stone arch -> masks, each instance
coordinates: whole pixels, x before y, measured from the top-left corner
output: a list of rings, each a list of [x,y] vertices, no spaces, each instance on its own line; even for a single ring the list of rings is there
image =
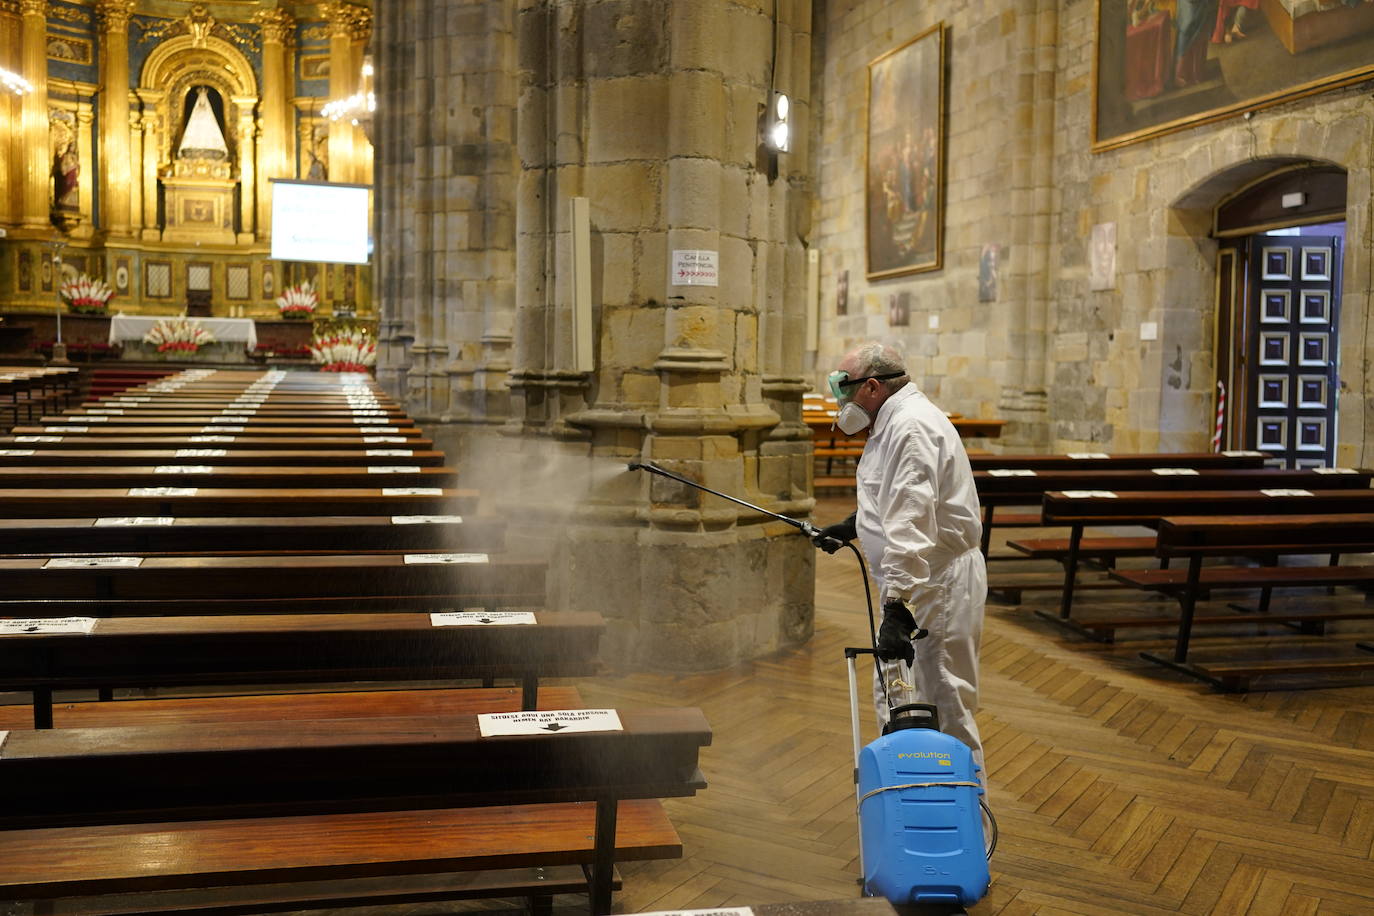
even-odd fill
[[[246,99],[258,100],[258,86],[251,64],[245,56],[230,43],[212,36],[198,44],[189,36],[177,36],[161,43],[150,54],[139,77],[139,89],[161,92],[158,115],[165,128],[160,133],[159,161],[166,163],[172,158],[173,147],[182,133],[183,100],[194,85],[213,86],[225,103],[225,138],[230,150],[230,160],[235,162],[240,142],[238,118],[234,117],[230,105]]]
[[[1154,308],[1160,316],[1161,385],[1157,420],[1163,446],[1189,450],[1208,450],[1214,414],[1216,263],[1219,244],[1211,235],[1213,213],[1225,199],[1277,171],[1304,165],[1336,166],[1346,171],[1349,180],[1346,204],[1348,251],[1367,238],[1371,200],[1368,161],[1362,149],[1370,125],[1348,125],[1352,135],[1345,139],[1337,124],[1320,124],[1317,130],[1300,138],[1280,137],[1278,122],[1255,124],[1247,135],[1249,151],[1242,151],[1236,133],[1218,133],[1189,146],[1185,153],[1154,174],[1167,205],[1154,215],[1156,235],[1163,238],[1163,282],[1155,284]],[[1361,333],[1370,315],[1369,266],[1365,258],[1347,257],[1343,264],[1341,389],[1359,397],[1342,397],[1338,456],[1350,456],[1365,438],[1363,418],[1367,375]],[[1189,355],[1188,341],[1199,342]],[[1350,419],[1356,420],[1352,439]]]

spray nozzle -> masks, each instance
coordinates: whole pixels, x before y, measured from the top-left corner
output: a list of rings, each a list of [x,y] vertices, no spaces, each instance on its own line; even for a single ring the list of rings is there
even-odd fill
[[[646,469],[646,465],[642,462],[638,461],[632,461],[627,464],[627,470],[632,471]]]

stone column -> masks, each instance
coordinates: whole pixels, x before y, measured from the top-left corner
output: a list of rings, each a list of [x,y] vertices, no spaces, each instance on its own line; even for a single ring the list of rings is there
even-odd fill
[[[262,39],[261,125],[257,161],[258,190],[257,199],[257,235],[260,240],[270,238],[271,195],[270,178],[293,178],[289,153],[292,137],[289,102],[292,93],[291,46],[295,20],[287,13],[279,9],[260,10],[253,19],[260,27]]]
[[[128,21],[134,6],[133,0],[100,0],[96,9],[100,30],[100,74],[102,89],[100,96],[100,187],[98,220],[101,228],[115,236],[127,236],[130,230],[130,201],[127,191],[131,165],[128,97],[129,87]]]
[[[1009,423],[1001,439],[1008,450],[1044,448],[1049,442],[1047,378],[1052,237],[1056,48],[1058,37],[1058,5],[1056,0],[1020,0],[1015,11],[1019,53],[1013,124],[1019,126],[1013,137],[1015,151],[1011,169],[1010,220],[1013,236],[1008,268],[1004,274],[1008,296],[1008,314],[1015,316],[1007,325],[1006,378],[998,410]]]
[[[506,388],[514,297],[514,173],[515,47],[511,4],[505,0],[487,0],[457,5],[429,0],[412,0],[379,10],[373,42],[378,108],[375,125],[375,203],[380,227],[377,250],[378,299],[381,303],[379,377],[393,392],[404,393],[412,410],[436,423],[467,427],[496,424],[510,415]]]
[[[23,96],[20,103],[21,145],[23,152],[23,167],[21,193],[21,215],[24,228],[45,231],[50,228],[51,178],[51,152],[49,138],[46,45],[46,0],[20,0],[21,20],[20,48],[21,52],[20,74],[32,85],[33,90]]]
[[[611,0],[607,2],[523,0],[518,21],[521,66],[520,145],[513,430],[561,440],[565,452],[618,460],[645,456],[686,477],[784,514],[804,518],[811,509],[799,404],[805,214],[810,205],[804,143],[774,169],[759,154],[759,115],[769,96],[775,36],[772,12],[722,0]],[[814,547],[786,524],[649,474],[623,473],[596,488],[575,510],[550,570],[554,606],[598,610],[610,619],[606,656],[617,663],[693,670],[726,665],[800,642],[812,631]],[[567,198],[590,198],[596,326],[596,370],[579,373],[571,360]],[[809,94],[810,2],[779,3],[777,86],[804,103]],[[712,251],[719,265],[716,285],[678,285],[669,278],[676,251]]]

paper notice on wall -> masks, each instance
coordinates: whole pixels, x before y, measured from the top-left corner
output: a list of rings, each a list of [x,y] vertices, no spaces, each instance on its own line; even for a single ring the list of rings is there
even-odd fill
[[[407,565],[454,564],[484,564],[489,562],[488,554],[478,553],[426,553],[424,554],[406,554],[403,559]]]
[[[1037,476],[1036,471],[1029,469],[989,469],[988,474],[994,477],[1033,477]]]
[[[94,523],[95,527],[122,527],[129,526],[133,527],[152,526],[172,526],[176,521],[175,517],[160,516],[156,517],[107,517],[97,518]]]
[[[481,737],[516,735],[553,734],[575,732],[624,731],[615,709],[581,709],[479,714],[477,718]]]
[[[195,496],[199,489],[195,487],[181,487],[162,486],[158,487],[133,487],[128,490],[127,495],[133,497],[184,497]]]
[[[382,496],[443,496],[443,489],[436,487],[386,487],[381,489]]]
[[[0,637],[7,636],[45,634],[61,634],[65,633],[82,634],[92,634],[98,618],[86,617],[61,617],[59,618],[0,619]]]
[[[142,561],[142,557],[112,556],[104,557],[57,557],[49,559],[42,568],[47,569],[109,568],[136,568],[140,566]]]
[[[1117,498],[1117,494],[1113,491],[1097,490],[1067,490],[1062,492],[1064,496],[1071,499],[1106,498]]]
[[[463,520],[461,515],[395,515],[391,517],[392,524],[398,525],[421,524],[461,524]]]
[[[719,252],[712,250],[676,250],[672,251],[669,282],[669,286],[702,286],[717,287],[719,283]]]
[[[1304,489],[1280,488],[1260,489],[1260,491],[1263,495],[1271,497],[1310,497],[1314,495],[1312,492]]]
[[[537,624],[534,612],[494,611],[467,611],[463,612],[438,612],[430,614],[432,627],[450,626],[491,626],[514,625],[532,625]]]

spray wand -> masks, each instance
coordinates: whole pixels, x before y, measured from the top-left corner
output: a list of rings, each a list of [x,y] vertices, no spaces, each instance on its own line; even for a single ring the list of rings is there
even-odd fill
[[[766,509],[730,495],[716,491],[696,482],[670,472],[650,462],[635,461],[628,464],[627,470],[644,470],[676,481],[738,504],[796,527],[809,537],[813,538],[820,534],[820,529],[809,522],[789,517]]]

